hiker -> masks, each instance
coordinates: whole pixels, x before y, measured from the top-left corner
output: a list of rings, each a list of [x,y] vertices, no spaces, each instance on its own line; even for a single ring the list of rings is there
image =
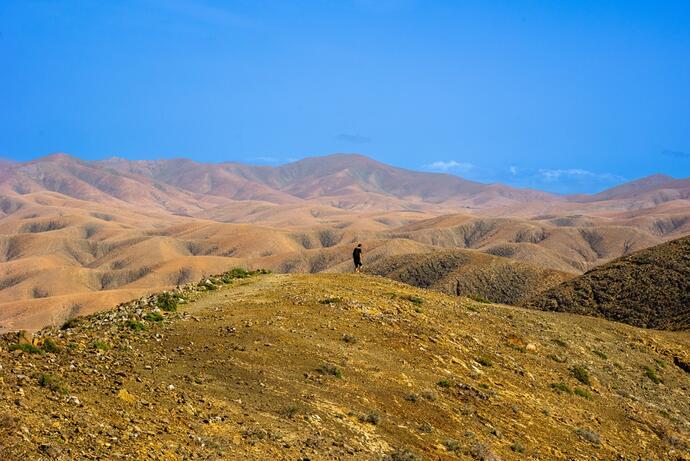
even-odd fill
[[[355,268],[355,272],[357,273],[361,272],[362,262],[362,245],[360,242],[355,249],[353,251],[353,260]]]

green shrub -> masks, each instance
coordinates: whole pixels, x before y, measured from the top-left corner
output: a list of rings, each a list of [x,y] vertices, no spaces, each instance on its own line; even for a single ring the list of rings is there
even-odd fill
[[[110,346],[106,343],[102,341],[98,340],[96,340],[92,342],[92,347],[98,350],[105,351],[109,350]]]
[[[591,399],[591,394],[585,389],[577,387],[577,388],[574,389],[574,394],[581,397],[588,399]]]
[[[132,330],[135,331],[142,331],[146,329],[145,325],[142,323],[138,321],[130,319],[126,322],[126,326]]]
[[[162,310],[168,312],[175,312],[177,309],[177,300],[173,294],[169,292],[165,292],[158,295],[156,303],[157,307]]]
[[[48,373],[44,373],[39,376],[38,384],[42,387],[44,387],[54,392],[62,394],[66,394],[67,392],[58,378]]]
[[[492,361],[489,359],[485,357],[479,357],[475,359],[475,361],[483,366],[487,367],[491,367],[492,365]]]
[[[40,354],[44,353],[44,351],[30,343],[18,343],[9,345],[8,349],[11,351],[20,350],[27,353],[34,354]]]
[[[510,447],[513,452],[520,453],[524,453],[525,449],[519,442],[515,442]]]
[[[645,365],[644,370],[644,375],[656,384],[662,383],[661,382],[661,381],[656,374],[655,370]]]
[[[597,356],[601,358],[602,359],[607,360],[608,358],[608,356],[604,353],[598,350],[593,350],[592,353]]]
[[[587,371],[584,367],[578,366],[574,366],[570,368],[572,376],[581,383],[589,386],[591,383],[589,375]]]
[[[325,363],[320,365],[320,366],[316,368],[316,371],[324,375],[331,375],[336,377],[337,378],[342,378],[342,374],[340,370],[334,365],[326,363]]]
[[[412,295],[405,295],[400,298],[411,302],[416,305],[420,305],[424,303],[424,299],[418,296]]]
[[[449,380],[444,379],[437,381],[437,385],[444,388],[450,388],[452,384]]]
[[[552,389],[569,394],[573,393],[572,392],[568,385],[562,382],[558,382],[560,383],[552,383],[550,386]]]
[[[52,353],[58,353],[62,350],[61,349],[52,339],[48,338],[46,338],[43,343],[41,347],[45,352]]]
[[[150,321],[156,322],[161,321],[164,319],[163,315],[159,312],[148,312],[144,317],[145,320]]]

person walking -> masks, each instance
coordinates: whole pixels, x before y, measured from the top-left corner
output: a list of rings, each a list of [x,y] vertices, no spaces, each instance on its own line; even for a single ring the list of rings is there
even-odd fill
[[[353,251],[353,260],[355,268],[354,271],[357,273],[361,272],[362,264],[362,245],[360,242],[355,248]]]

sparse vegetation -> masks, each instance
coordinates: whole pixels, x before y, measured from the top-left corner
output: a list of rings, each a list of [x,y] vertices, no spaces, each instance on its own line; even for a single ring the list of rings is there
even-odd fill
[[[423,433],[429,433],[433,432],[433,427],[430,423],[425,421],[425,422],[422,423],[419,428],[419,431]]]
[[[561,347],[566,348],[568,347],[568,344],[564,341],[559,338],[554,338],[552,341],[557,345]]]
[[[573,391],[575,395],[588,399],[588,400],[592,398],[591,393],[585,389],[578,387],[576,387]]]
[[[578,436],[587,441],[597,446],[599,446],[601,442],[600,436],[598,433],[588,429],[583,428],[579,428],[575,431]]]
[[[338,297],[328,297],[319,301],[320,304],[333,304],[338,303],[342,301],[342,299]]]
[[[484,296],[485,295],[480,294],[476,293],[478,294],[473,294],[466,296],[470,299],[476,302],[484,304],[489,304],[493,303]]]
[[[413,403],[418,401],[419,397],[417,394],[413,393],[408,393],[410,394],[406,394],[404,398],[408,401],[413,402]]]
[[[134,331],[142,331],[146,329],[146,326],[141,322],[131,319],[126,322],[126,326],[130,329]]]
[[[384,456],[384,461],[422,461],[422,459],[413,452],[405,448],[400,448],[402,449],[397,449],[392,452]]]
[[[92,346],[93,348],[98,350],[105,351],[110,350],[110,345],[104,342],[99,340],[96,340],[92,342]]]
[[[450,388],[452,385],[453,384],[449,381],[450,380],[444,379],[437,381],[437,385],[443,388]]]
[[[400,297],[400,298],[408,301],[418,306],[423,304],[424,300],[424,299],[418,296],[412,295],[404,295]]]
[[[164,319],[163,315],[159,312],[155,311],[154,311],[147,313],[144,317],[144,319],[148,321],[158,322],[163,320]]]
[[[40,386],[48,389],[54,392],[62,394],[67,394],[67,390],[59,379],[53,375],[49,373],[43,373],[39,376],[38,383]]]
[[[61,327],[62,330],[66,330],[74,328],[79,324],[79,319],[77,318],[71,318],[64,322]]]
[[[657,375],[655,370],[648,366],[644,366],[644,375],[654,383],[657,384],[661,383],[661,381]]]
[[[492,367],[493,363],[492,362],[489,358],[483,357],[479,357],[475,359],[476,362],[485,367]]]
[[[458,451],[461,447],[460,443],[457,440],[448,438],[444,440],[443,444],[447,450],[453,452]]]
[[[328,363],[324,363],[320,365],[320,366],[316,368],[316,371],[324,375],[329,375],[334,376],[337,378],[342,378],[342,373],[340,369],[334,365]]]
[[[553,383],[549,386],[553,389],[557,391],[569,394],[573,393],[572,392],[572,391],[568,385],[562,382],[557,382],[559,383]]]
[[[420,394],[423,398],[429,401],[433,401],[437,400],[438,396],[433,390],[425,390],[420,393]]]
[[[374,425],[378,425],[378,422],[379,424],[381,418],[380,414],[376,411],[371,411],[364,415],[360,416],[359,420],[362,422],[367,423]]]
[[[357,340],[355,336],[347,333],[344,333],[341,338],[343,342],[351,344],[356,343]]]
[[[571,374],[575,379],[581,383],[590,386],[591,382],[588,371],[584,367],[580,366],[574,366],[570,368]]]
[[[607,360],[608,358],[607,354],[598,350],[593,350],[592,353],[602,359]]]
[[[294,419],[294,418],[300,411],[299,407],[295,405],[288,405],[288,406],[280,410],[280,415],[288,419]]]
[[[42,350],[48,353],[57,353],[61,352],[61,348],[50,338],[46,338],[41,346]]]
[[[517,453],[521,453],[521,454],[525,452],[525,448],[518,442],[514,442],[510,447],[512,451]]]
[[[18,343],[14,344],[10,344],[8,348],[10,351],[14,351],[19,350],[27,353],[34,354],[42,354],[44,351],[32,344],[28,343]]]
[[[159,294],[157,298],[156,305],[161,310],[168,312],[175,312],[177,309],[177,299],[172,293],[168,292],[164,292]]]

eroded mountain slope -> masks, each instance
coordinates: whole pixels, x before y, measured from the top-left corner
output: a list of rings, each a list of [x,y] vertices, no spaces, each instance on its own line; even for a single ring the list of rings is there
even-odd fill
[[[494,256],[471,250],[445,250],[419,254],[403,254],[380,259],[364,269],[369,273],[385,276],[398,281],[423,288],[430,288],[447,294],[461,296],[479,296],[490,301],[515,305],[574,276],[567,273],[538,267],[501,257]]]
[[[690,329],[690,237],[685,237],[640,251],[595,268],[581,276],[557,286],[525,302],[525,306],[540,309],[597,316],[644,327],[676,330]]]

